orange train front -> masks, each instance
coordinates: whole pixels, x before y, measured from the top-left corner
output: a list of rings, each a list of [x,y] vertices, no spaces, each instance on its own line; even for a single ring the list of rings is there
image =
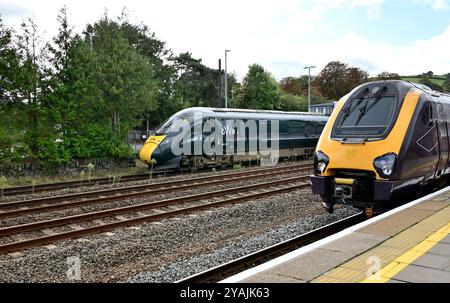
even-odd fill
[[[434,91],[422,85],[401,81],[378,81],[361,85],[339,101],[320,137],[315,153],[314,164],[314,174],[311,178],[313,192],[321,195],[325,207],[331,213],[335,204],[349,204],[355,207],[372,211],[392,208],[416,197],[426,190],[447,184],[450,173],[449,156],[450,110],[450,95]]]

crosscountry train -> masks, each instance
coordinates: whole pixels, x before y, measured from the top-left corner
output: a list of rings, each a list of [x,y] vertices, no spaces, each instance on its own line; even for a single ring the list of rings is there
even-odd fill
[[[269,120],[268,132],[273,128],[269,127],[274,120],[278,122],[279,158],[294,157],[312,157],[320,135],[328,119],[325,115],[317,114],[293,112],[235,109],[205,108],[198,107],[185,109],[176,113],[160,126],[153,135],[149,137],[140,151],[140,159],[145,163],[157,169],[174,170],[186,169],[195,170],[206,167],[223,167],[238,163],[258,160],[258,155],[252,154],[248,152],[251,144],[257,142],[258,146],[258,152],[262,142],[267,140],[260,137],[259,132],[255,138],[248,134],[245,138],[245,144],[246,154],[227,153],[209,154],[204,153],[191,155],[173,153],[173,144],[179,134],[172,126],[179,121],[185,121],[193,131],[186,135],[189,142],[194,144],[204,142],[211,132],[202,130],[200,134],[195,134],[194,130],[197,124],[205,124],[207,120],[214,120],[222,128],[220,132],[223,137],[218,139],[215,144],[223,146],[223,152],[230,145],[238,146],[238,134],[230,136],[230,132],[237,132],[232,129],[227,129],[227,122],[242,121],[249,125],[254,124],[258,129]],[[200,114],[201,118],[197,119]]]
[[[450,95],[432,90],[425,86],[403,81],[390,80],[366,83],[356,88],[338,102],[319,140],[314,157],[314,174],[311,178],[313,192],[322,196],[323,202],[328,211],[332,213],[334,204],[349,204],[364,210],[368,214],[390,208],[420,195],[424,189],[429,190],[446,184],[450,174],[449,152],[450,116]]]

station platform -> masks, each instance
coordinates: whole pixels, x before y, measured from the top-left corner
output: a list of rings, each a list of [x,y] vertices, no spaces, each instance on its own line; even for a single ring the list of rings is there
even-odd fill
[[[226,279],[220,282],[234,283],[236,282],[253,283],[360,283],[450,283],[450,186],[444,189],[361,223],[334,235]]]

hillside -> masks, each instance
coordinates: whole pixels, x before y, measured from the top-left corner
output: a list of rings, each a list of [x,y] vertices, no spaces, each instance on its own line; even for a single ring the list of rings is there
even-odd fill
[[[446,81],[445,76],[442,76],[436,75],[430,78],[429,78],[432,82],[442,87],[442,86],[445,82]],[[419,83],[422,78],[416,75],[417,76],[401,76],[401,79],[407,81],[418,83]]]

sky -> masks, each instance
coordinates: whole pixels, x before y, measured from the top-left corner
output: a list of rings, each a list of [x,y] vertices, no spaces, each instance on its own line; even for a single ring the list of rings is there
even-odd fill
[[[414,75],[432,70],[435,74],[450,73],[450,0],[228,0],[224,1],[210,0],[42,0],[0,0],[0,15],[6,25],[18,29],[21,22],[29,17],[33,17],[44,37],[48,39],[55,35],[58,27],[56,17],[61,7],[67,5],[69,13],[69,22],[77,33],[81,33],[87,24],[92,23],[102,17],[106,9],[110,18],[118,17],[125,6],[131,20],[138,23],[143,22],[176,54],[187,51],[191,52],[195,58],[201,58],[203,63],[212,68],[216,68],[220,57],[224,63],[224,49],[229,49],[227,66],[229,72],[235,72],[239,80],[246,75],[249,64],[259,63],[278,80],[288,76],[299,76],[308,73],[303,68],[310,65],[318,66],[311,72],[316,75],[328,62],[336,60],[364,69],[372,75],[385,71],[394,72],[404,75]]]

